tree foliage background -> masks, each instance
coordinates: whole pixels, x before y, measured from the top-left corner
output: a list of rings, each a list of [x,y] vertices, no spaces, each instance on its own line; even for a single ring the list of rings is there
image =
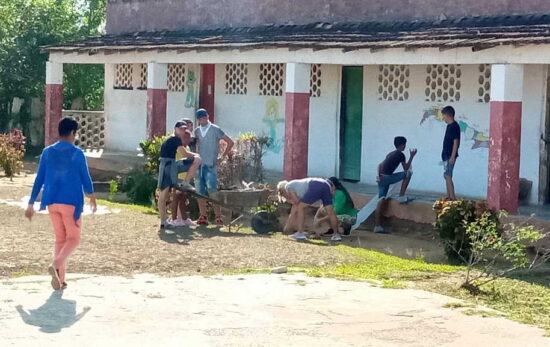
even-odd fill
[[[102,33],[105,19],[105,0],[0,0],[0,132],[4,132],[11,127],[20,127],[27,134],[30,121],[30,100],[35,97],[44,98],[45,66],[48,56],[40,53],[40,46],[75,40],[89,36],[96,36]],[[84,109],[103,109],[103,65],[88,65],[66,64],[64,68],[65,74],[64,86],[65,108],[69,107],[72,100],[79,97],[84,99]],[[24,99],[23,105],[19,114],[12,114],[12,104],[15,97]]]

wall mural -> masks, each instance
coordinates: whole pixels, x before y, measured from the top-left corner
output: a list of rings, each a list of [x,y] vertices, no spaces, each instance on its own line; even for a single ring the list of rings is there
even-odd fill
[[[275,99],[269,99],[266,103],[265,115],[262,121],[267,124],[269,128],[269,132],[270,142],[268,145],[268,150],[274,153],[278,153],[282,150],[284,142],[283,136],[278,137],[277,126],[280,123],[284,123],[284,118],[280,117],[279,106],[279,102]]]
[[[485,133],[477,129],[471,125],[468,121],[466,117],[462,116],[456,116],[456,120],[460,127],[461,131],[464,135],[465,139],[473,142],[471,149],[485,148],[489,148],[489,136]],[[420,124],[423,124],[424,122],[432,117],[438,121],[443,121],[443,116],[441,112],[441,108],[437,107],[432,107],[424,111]]]
[[[194,108],[196,104],[196,96],[195,87],[196,81],[195,74],[193,71],[189,71],[188,74],[186,83],[187,89],[187,94],[185,102],[185,107],[190,108]]]

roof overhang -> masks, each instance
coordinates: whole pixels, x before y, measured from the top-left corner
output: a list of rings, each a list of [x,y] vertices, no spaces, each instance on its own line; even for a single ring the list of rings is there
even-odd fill
[[[424,64],[429,63],[493,63],[497,62],[524,63],[550,63],[550,55],[542,53],[550,48],[550,15],[533,15],[529,16],[478,17],[430,22],[420,22],[316,23],[308,25],[286,25],[245,28],[222,28],[207,30],[186,30],[131,33],[122,35],[110,35],[43,47],[41,51],[50,53],[50,60],[77,63],[96,63],[144,61],[156,61],[200,63],[219,63],[242,62],[252,63],[293,61],[315,63],[359,64],[379,63],[385,59],[390,63]],[[541,58],[531,53],[536,49]]]

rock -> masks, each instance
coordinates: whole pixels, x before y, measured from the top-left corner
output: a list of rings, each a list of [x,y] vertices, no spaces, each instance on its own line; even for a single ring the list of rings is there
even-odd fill
[[[280,266],[282,267],[273,268],[270,273],[279,274],[287,273],[287,269],[286,266]]]

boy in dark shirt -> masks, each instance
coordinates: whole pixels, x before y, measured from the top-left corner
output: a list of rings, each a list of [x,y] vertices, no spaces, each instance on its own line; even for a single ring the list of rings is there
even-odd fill
[[[443,120],[447,125],[443,143],[443,148],[441,157],[444,165],[444,177],[446,182],[447,198],[451,200],[456,200],[454,185],[452,178],[455,164],[458,157],[458,151],[460,144],[460,138],[461,132],[460,127],[455,120],[455,111],[453,107],[447,106],[442,109]]]
[[[190,134],[184,122],[178,121],[175,125],[174,135],[166,139],[161,146],[158,182],[157,188],[161,190],[158,201],[159,214],[161,221],[161,228],[168,227],[166,202],[171,192],[171,188],[177,185],[186,190],[194,190],[194,187],[189,183],[194,177],[201,163],[201,159],[198,154],[188,151],[184,142],[184,134],[188,132],[187,142],[190,138]],[[177,175],[182,172],[188,172],[186,179],[178,184]],[[184,159],[182,160],[176,160],[176,153],[179,152]]]
[[[379,233],[386,233],[380,222],[382,213],[387,197],[388,190],[391,185],[402,181],[401,189],[399,195],[398,201],[401,203],[406,203],[410,201],[405,195],[406,190],[409,184],[413,172],[410,169],[413,159],[417,153],[417,149],[411,149],[408,163],[403,152],[405,150],[407,141],[405,137],[397,136],[394,140],[394,145],[396,149],[388,154],[383,162],[378,165],[378,174],[377,179],[379,191],[378,198],[380,199],[375,214],[375,225],[374,232]],[[402,172],[394,173],[400,164],[402,165],[404,171]]]

